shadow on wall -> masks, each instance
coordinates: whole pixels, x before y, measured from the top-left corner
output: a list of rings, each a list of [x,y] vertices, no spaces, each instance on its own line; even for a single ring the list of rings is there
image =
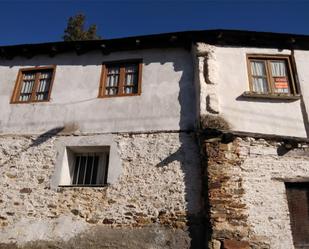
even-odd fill
[[[12,160],[13,160],[20,156],[21,153],[25,152],[31,148],[34,147],[36,147],[44,143],[50,139],[55,136],[59,133],[65,128],[63,127],[58,127],[51,129],[43,133],[34,139],[30,145],[25,147],[18,150],[17,150],[15,154],[9,156],[9,159],[8,159],[1,164],[2,167]]]
[[[202,193],[202,171],[199,153],[198,141],[196,137],[196,101],[197,97],[195,93],[195,89],[193,75],[193,67],[190,53],[186,53],[180,60],[174,57],[163,56],[158,53],[152,53],[151,57],[138,53],[128,53],[130,58],[136,58],[143,57],[143,64],[158,63],[162,64],[169,63],[173,63],[174,71],[182,74],[178,84],[179,89],[178,100],[180,107],[180,115],[179,124],[180,130],[179,134],[180,148],[175,152],[158,164],[157,167],[163,167],[174,161],[179,161],[184,176],[185,192],[185,199],[187,203],[187,213],[188,229],[191,240],[191,249],[200,249],[205,248],[206,242],[206,227],[205,216],[203,208]],[[52,58],[42,59],[37,59],[35,63],[29,63],[30,60],[21,60],[19,64],[22,66],[32,66],[48,64],[77,65],[101,65],[103,58],[108,61],[111,57],[93,56],[89,56],[89,54],[78,57],[77,61],[61,55]],[[37,146],[43,143],[63,130],[63,127],[51,129],[38,137],[30,146],[22,150],[25,151],[31,147]],[[86,121],[90,123],[94,122],[103,123],[102,117],[94,120],[90,118]],[[54,127],[58,124],[46,121],[49,120],[42,120],[42,125],[48,124]],[[165,84],[174,84],[174,82],[165,82]],[[117,59],[124,59],[124,55],[121,56]],[[8,64],[8,66],[16,66],[16,64]],[[16,156],[23,151],[20,151],[13,156]],[[124,120],[111,120],[115,122]],[[112,58],[114,61],[117,56]],[[155,95],[158,93],[152,93]]]
[[[175,71],[182,71],[182,76],[179,82],[179,92],[178,99],[180,106],[180,117],[179,124],[181,132],[179,134],[179,139],[181,146],[178,150],[160,162],[156,167],[163,167],[167,166],[174,161],[179,161],[184,175],[185,193],[185,199],[187,203],[187,222],[189,234],[191,241],[191,249],[202,249],[206,248],[207,242],[207,235],[206,237],[207,225],[202,194],[203,190],[202,183],[202,170],[200,157],[200,153],[196,131],[196,124],[197,120],[192,119],[188,121],[188,114],[193,114],[193,117],[196,117],[196,104],[197,98],[194,85],[193,73],[185,70],[181,66],[174,63],[174,67]],[[187,75],[192,75],[191,79],[186,79]],[[192,65],[190,69],[194,69]],[[190,122],[190,126],[186,125]]]
[[[309,138],[309,121],[308,114],[306,109],[304,100],[302,94],[299,98],[293,99],[267,98],[255,98],[246,96],[242,94],[235,99],[238,101],[252,102],[259,103],[291,103],[297,101],[299,101],[300,105],[300,108],[304,124],[304,126],[307,138]],[[299,85],[298,88],[299,90]]]
[[[34,147],[38,146],[43,143],[44,143],[51,138],[55,136],[59,133],[64,130],[64,127],[57,127],[52,129],[51,129],[45,132],[40,135],[34,140],[32,142],[30,146],[28,147]]]

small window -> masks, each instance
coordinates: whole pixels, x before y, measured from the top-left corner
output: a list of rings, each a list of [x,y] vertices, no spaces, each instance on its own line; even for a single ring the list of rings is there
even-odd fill
[[[309,248],[309,183],[286,183],[287,197],[290,215],[292,233],[295,247],[295,249],[302,249]]]
[[[62,160],[62,163],[60,171],[59,186],[66,187],[96,187],[105,186],[108,181],[108,171],[110,156],[110,146],[69,146],[65,148]]]
[[[74,155],[74,165],[72,181],[72,186],[82,186],[101,185],[105,185],[107,182],[107,173],[109,157],[109,153],[79,153]]]
[[[38,67],[34,68],[20,69],[17,78],[12,98],[12,103],[25,103],[36,102],[49,101],[54,75],[55,67]]]
[[[287,56],[273,56],[269,57],[263,56],[253,56],[249,55],[248,58],[248,67],[250,86],[250,92],[259,94],[280,95],[294,95],[297,93],[294,81],[294,79],[291,67],[290,58]]]
[[[138,95],[141,93],[141,81],[142,65],[141,61],[131,61],[129,62],[122,62],[118,63],[116,62],[103,64],[102,71],[102,75],[99,94],[99,97],[127,96]]]

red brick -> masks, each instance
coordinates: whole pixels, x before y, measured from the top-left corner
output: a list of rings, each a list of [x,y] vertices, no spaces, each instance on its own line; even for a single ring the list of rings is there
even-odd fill
[[[224,240],[223,243],[223,249],[250,249],[249,243],[246,241],[229,240]]]

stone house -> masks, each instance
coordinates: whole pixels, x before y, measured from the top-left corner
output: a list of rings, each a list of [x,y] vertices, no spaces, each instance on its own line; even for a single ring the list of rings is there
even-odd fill
[[[308,248],[309,241],[308,194],[309,165],[308,160],[308,100],[309,90],[305,80],[309,77],[307,68],[309,57],[309,36],[240,31],[212,30],[185,32],[105,40],[66,42],[7,46],[0,47],[0,101],[1,107],[0,134],[0,248],[208,248],[212,249],[253,248],[299,249]]]

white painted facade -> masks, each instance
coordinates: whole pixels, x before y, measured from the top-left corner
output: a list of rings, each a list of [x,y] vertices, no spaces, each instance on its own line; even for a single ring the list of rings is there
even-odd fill
[[[115,52],[105,56],[99,51],[93,51],[79,56],[74,53],[68,53],[60,54],[52,58],[46,55],[38,55],[30,59],[22,57],[17,57],[12,60],[0,60],[0,77],[1,133],[40,134],[56,127],[66,127],[70,130],[86,133],[177,130],[191,130],[196,127],[199,115],[218,115],[222,117],[229,123],[231,130],[299,137],[306,137],[305,120],[306,116],[303,112],[309,112],[308,102],[309,88],[306,83],[309,73],[306,67],[306,63],[309,59],[309,51],[294,51],[298,79],[296,80],[304,100],[305,109],[301,107],[301,99],[293,100],[287,100],[250,98],[243,98],[242,94],[249,89],[249,83],[246,54],[291,55],[292,51],[275,49],[216,46],[198,43],[191,52],[179,48],[167,49],[152,49],[121,52]],[[142,82],[142,92],[140,96],[135,96],[108,98],[98,98],[102,62],[116,61],[126,59],[143,59]],[[56,64],[56,71],[50,102],[25,104],[9,104],[19,68]],[[192,53],[195,58],[195,65],[192,59]],[[195,71],[195,81],[193,71]]]
[[[152,49],[135,51],[110,53],[110,55],[104,55],[99,51],[94,51],[79,56],[74,53],[60,54],[52,58],[47,55],[38,55],[29,60],[23,57],[16,57],[12,60],[0,60],[0,102],[1,110],[0,133],[35,134],[40,134],[56,127],[70,127],[70,132],[77,131],[84,133],[98,133],[144,131],[181,130],[192,130],[195,126],[196,121],[195,106],[195,88],[193,78],[192,58],[189,51],[182,49]],[[143,59],[142,80],[142,92],[140,96],[117,97],[111,98],[98,98],[101,71],[103,62],[115,61],[128,59]],[[10,104],[10,101],[19,69],[29,67],[46,65],[56,65],[55,77],[51,93],[51,98],[49,102],[24,104]]]
[[[304,111],[301,107],[301,99],[295,100],[286,100],[255,98],[243,98],[242,95],[245,91],[249,91],[249,83],[248,72],[246,56],[248,54],[283,55],[291,55],[292,51],[275,49],[257,48],[210,46],[206,44],[198,44],[197,49],[198,60],[201,68],[208,68],[208,76],[201,72],[199,78],[201,88],[200,95],[201,102],[200,109],[201,115],[213,114],[207,108],[218,111],[214,115],[219,115],[225,119],[230,125],[231,130],[267,134],[301,137],[306,137],[305,121]],[[300,85],[300,94],[303,95],[307,113],[308,109],[309,88],[305,80],[309,78],[308,66],[309,56],[309,51],[295,51],[294,53],[299,81],[295,82]],[[209,98],[209,102],[207,107],[206,99]]]

